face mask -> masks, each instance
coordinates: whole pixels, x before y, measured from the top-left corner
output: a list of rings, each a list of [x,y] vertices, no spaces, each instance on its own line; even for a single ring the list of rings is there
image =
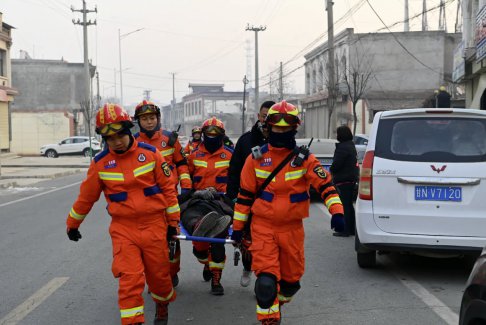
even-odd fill
[[[270,130],[269,134],[269,138],[268,140],[270,144],[274,147],[281,148],[286,148],[291,149],[295,148],[296,145],[295,136],[297,132],[296,130],[292,130],[282,133],[276,133]]]
[[[214,136],[212,137],[204,135],[204,142],[203,142],[206,149],[211,153],[213,153],[219,149],[223,144],[223,135]]]

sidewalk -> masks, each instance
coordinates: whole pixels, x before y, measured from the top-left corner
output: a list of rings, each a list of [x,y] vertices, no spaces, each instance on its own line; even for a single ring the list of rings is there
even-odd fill
[[[11,153],[2,153],[0,156],[0,189],[4,188],[15,187],[29,186],[44,180],[85,172],[90,165],[90,159],[82,156],[69,156],[56,158],[36,157],[21,157]]]

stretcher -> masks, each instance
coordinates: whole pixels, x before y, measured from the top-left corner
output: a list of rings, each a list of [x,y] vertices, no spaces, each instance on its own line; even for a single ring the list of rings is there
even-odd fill
[[[201,242],[216,243],[229,244],[234,244],[234,241],[230,239],[224,238],[219,238],[201,237],[189,235],[189,234],[182,224],[180,224],[180,235],[174,236],[174,238],[176,238],[180,240],[192,241]],[[232,226],[229,227],[228,232],[229,236],[231,236],[232,232]]]

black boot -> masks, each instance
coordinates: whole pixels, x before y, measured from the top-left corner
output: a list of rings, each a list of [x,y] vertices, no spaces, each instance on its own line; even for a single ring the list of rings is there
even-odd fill
[[[154,325],[167,325],[168,323],[168,304],[158,303],[156,303],[156,312],[154,321]]]
[[[218,269],[220,270],[212,270],[211,272],[212,276],[211,287],[211,294],[216,295],[224,295],[224,289],[220,282],[222,273],[222,270]]]
[[[203,278],[205,282],[207,282],[212,279],[212,274],[209,268],[209,265],[207,264],[204,265],[203,274]]]

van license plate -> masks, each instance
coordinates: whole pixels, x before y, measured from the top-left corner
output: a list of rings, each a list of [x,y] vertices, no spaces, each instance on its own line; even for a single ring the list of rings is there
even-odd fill
[[[452,187],[430,186],[415,186],[415,200],[436,201],[454,201],[458,202],[462,201],[462,187]]]

